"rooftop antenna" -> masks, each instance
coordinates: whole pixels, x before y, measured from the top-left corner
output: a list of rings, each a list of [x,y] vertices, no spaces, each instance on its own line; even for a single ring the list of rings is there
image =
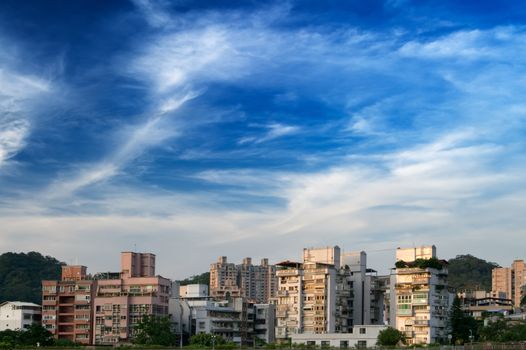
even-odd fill
[[[137,252],[136,244],[134,242],[134,250],[132,251]]]

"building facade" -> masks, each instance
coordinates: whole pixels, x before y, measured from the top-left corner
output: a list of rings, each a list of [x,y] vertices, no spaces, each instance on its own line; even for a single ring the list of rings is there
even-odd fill
[[[341,253],[340,248],[336,247],[313,248],[303,249],[303,263],[286,261],[278,264],[278,294],[275,300],[276,306],[276,338],[283,341],[297,334],[347,333],[352,331],[354,325],[377,324],[384,325],[384,295],[386,291],[385,278],[381,279],[376,275],[376,271],[366,268],[366,252]]]
[[[32,324],[41,324],[41,306],[33,303],[15,301],[13,302],[4,302],[0,304],[0,331],[11,330],[23,330],[29,328]]]
[[[162,316],[168,316],[168,307],[171,283],[168,279],[155,275],[155,255],[150,253],[122,252],[121,257],[121,271],[120,276],[109,279],[98,280],[95,287],[93,307],[94,311],[93,326],[93,340],[95,345],[109,345],[121,342],[130,342],[136,334],[135,328],[145,315]]]
[[[92,328],[93,314],[93,309],[92,305],[93,301],[95,281],[91,280],[87,274],[87,267],[79,265],[72,266],[63,266],[62,269],[61,281],[56,281],[46,280],[42,282],[42,291],[43,295],[42,306],[42,326],[52,333],[56,339],[65,339],[74,342],[87,345],[92,344],[93,336]]]
[[[447,262],[437,259],[435,246],[422,247],[402,249],[398,248],[396,254],[397,265],[394,275],[394,293],[391,293],[391,309],[394,314],[391,318],[396,328],[404,333],[409,344],[447,343],[447,332],[446,327],[449,309],[453,296],[448,290],[447,277]]]
[[[512,267],[496,268],[492,270],[492,293],[505,293],[505,298],[512,300],[515,307],[520,307],[521,300],[525,295],[524,288],[526,285],[526,265],[524,260],[514,260],[511,266]]]
[[[260,303],[268,303],[269,300],[274,297],[277,289],[276,268],[274,265],[269,265],[268,259],[262,259],[260,265],[252,265],[252,258],[244,258],[242,264],[238,265],[232,263],[228,263],[227,257],[221,256],[216,263],[210,265],[210,295],[214,298],[220,300],[232,297],[241,297],[253,300]]]
[[[307,334],[309,333],[299,334],[293,334],[291,337],[291,343],[294,344],[323,348],[336,348],[345,349],[349,348],[358,349],[372,348],[376,347],[377,340],[379,332],[387,328],[386,326],[378,325],[360,325],[349,328],[349,332],[343,333]]]

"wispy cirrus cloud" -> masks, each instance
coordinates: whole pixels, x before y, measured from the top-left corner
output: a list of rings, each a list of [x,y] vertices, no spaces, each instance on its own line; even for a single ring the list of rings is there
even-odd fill
[[[17,56],[13,53],[0,56],[0,169],[4,166],[10,158],[14,157],[17,153],[25,147],[31,126],[31,120],[34,116],[33,106],[38,98],[51,92],[52,87],[50,82],[33,75],[24,74],[18,71],[14,66],[17,60]],[[8,46],[7,39],[0,38],[0,43]]]
[[[282,137],[298,133],[301,129],[300,127],[291,125],[285,125],[278,123],[271,123],[262,127],[268,130],[263,135],[259,136],[247,136],[242,138],[238,140],[238,144],[245,144],[249,143],[258,144],[276,139]]]
[[[192,91],[178,97],[172,97],[160,106],[158,110],[153,112],[151,117],[147,118],[146,121],[138,125],[128,127],[118,135],[114,135],[121,139],[122,143],[118,144],[117,149],[100,162],[82,167],[75,173],[65,178],[61,178],[55,181],[46,191],[46,197],[51,198],[58,198],[70,196],[79,190],[91,185],[106,181],[119,174],[125,166],[148,150],[163,143],[166,140],[175,137],[178,132],[173,125],[174,123],[169,121],[169,114],[174,112],[188,101],[198,97],[198,93]]]

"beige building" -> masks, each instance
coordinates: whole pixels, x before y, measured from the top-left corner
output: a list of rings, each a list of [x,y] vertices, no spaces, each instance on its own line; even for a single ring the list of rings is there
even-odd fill
[[[520,303],[521,299],[524,295],[524,291],[523,287],[526,286],[526,265],[524,260],[515,260],[509,268],[495,268],[492,272],[492,290],[493,294],[504,293],[506,298],[511,299],[515,307],[520,307]]]
[[[93,330],[94,328],[94,344],[108,345],[120,342],[128,342],[132,340],[135,334],[135,327],[142,319],[144,315],[167,316],[170,293],[170,280],[155,275],[155,255],[150,253],[122,252],[121,257],[121,274],[109,279],[101,279],[95,284]]]
[[[338,246],[324,248],[304,249],[303,254],[304,261],[300,263],[286,261],[279,264],[277,273],[278,281],[278,294],[276,300],[276,339],[283,341],[295,334],[307,333],[311,334],[332,333],[336,332],[345,333],[352,327],[352,315],[353,299],[351,273],[350,268],[340,268],[340,250]]]
[[[394,277],[394,288],[391,293],[391,312],[395,314],[390,317],[396,328],[405,334],[408,344],[426,344],[447,342],[447,332],[446,328],[448,312],[453,296],[448,290],[447,272],[447,262],[437,259],[435,246],[402,249],[398,248],[396,254],[397,266]]]
[[[216,299],[222,299],[234,297],[241,297],[253,300],[259,303],[266,303],[276,295],[277,286],[276,271],[276,266],[268,264],[268,259],[262,259],[260,265],[252,265],[252,258],[244,258],[242,264],[238,265],[228,262],[226,256],[221,256],[216,263],[211,264],[210,269],[210,295]]]

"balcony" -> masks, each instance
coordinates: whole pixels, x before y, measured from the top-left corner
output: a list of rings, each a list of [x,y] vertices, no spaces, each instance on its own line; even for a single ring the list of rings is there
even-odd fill
[[[277,293],[278,296],[284,297],[289,295],[289,292],[286,290],[278,290]]]
[[[429,320],[414,320],[414,326],[429,326],[430,323]]]
[[[411,308],[407,309],[397,309],[396,314],[402,316],[412,316],[413,313]]]

